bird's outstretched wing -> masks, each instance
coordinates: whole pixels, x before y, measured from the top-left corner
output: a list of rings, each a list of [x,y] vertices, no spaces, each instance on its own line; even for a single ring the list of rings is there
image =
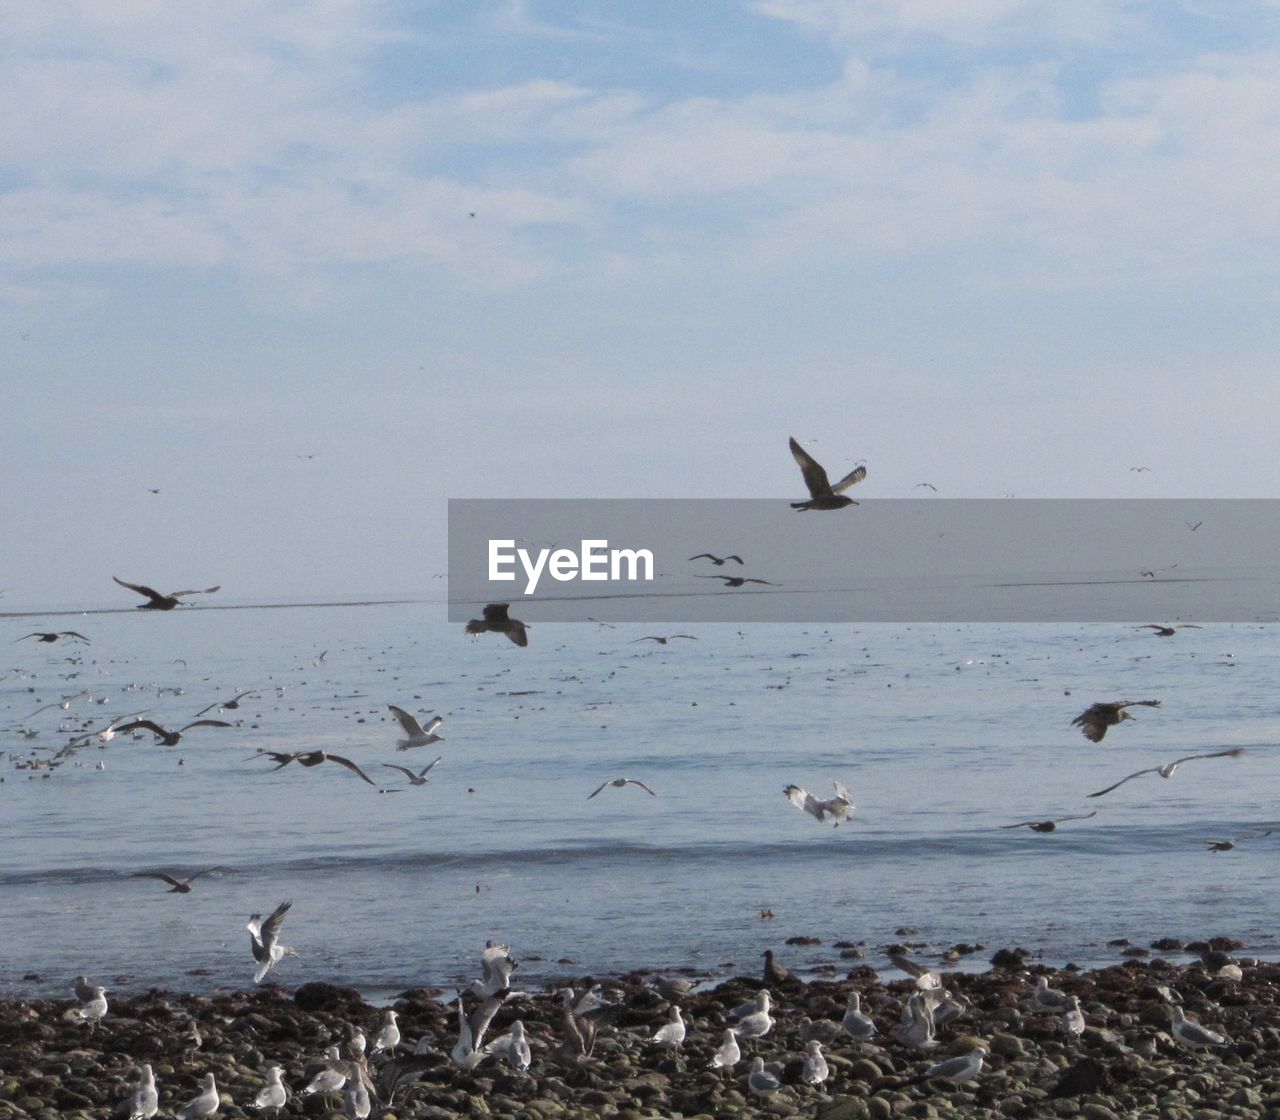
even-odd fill
[[[832,487],[832,492],[838,494],[865,479],[867,472],[865,465],[860,465],[852,471]]]
[[[192,728],[200,726],[230,727],[234,725],[226,721],[207,719],[201,719],[187,725],[180,729],[180,733],[184,732]]]
[[[394,764],[381,763],[384,767],[393,769],[399,771],[411,780],[417,777],[416,773],[407,767]]]
[[[826,470],[801,447],[794,437],[790,437],[789,444],[792,455],[802,471],[802,476],[811,497],[816,498],[833,493]]]
[[[172,592],[169,597],[174,598],[180,598],[186,596],[198,594],[208,594],[216,592],[220,589],[220,585],[216,585],[205,589],[191,589]]]
[[[419,737],[425,734],[424,730],[415,717],[410,713],[394,705],[388,705],[388,708],[400,724],[405,733],[411,737]]]
[[[601,783],[592,793],[588,795],[588,800],[593,798],[601,792],[610,784],[610,780]]]
[[[635,779],[627,779],[627,783],[635,785],[644,790],[652,796],[657,796],[655,792],[643,782]]]
[[[370,785],[377,785],[356,763],[344,757],[331,754],[327,754],[326,760],[336,763],[348,769]]]
[[[1150,768],[1145,768],[1130,774],[1113,784],[1103,789],[1087,795],[1092,798],[1102,796],[1114,790],[1120,786],[1133,779],[1148,773],[1154,773],[1159,772],[1160,767],[1152,767]]]
[[[139,594],[153,601],[163,600],[164,596],[155,590],[144,585],[137,585],[121,580],[117,577],[112,576],[113,580],[118,584]]]
[[[142,729],[150,730],[154,734],[162,738],[169,734],[164,728],[150,720],[137,720],[117,726],[114,730],[118,733],[123,733],[135,730]]]
[[[287,900],[278,906],[260,927],[259,936],[264,947],[269,951],[278,938],[280,928],[292,904],[291,900]]]
[[[178,879],[166,873],[160,872],[137,872],[131,877],[147,878],[151,878],[163,881],[174,887],[181,887],[187,884],[183,881]]]
[[[509,607],[509,603],[492,603],[486,605],[483,611],[483,616],[486,621],[491,622],[505,623],[509,621],[508,611]]]

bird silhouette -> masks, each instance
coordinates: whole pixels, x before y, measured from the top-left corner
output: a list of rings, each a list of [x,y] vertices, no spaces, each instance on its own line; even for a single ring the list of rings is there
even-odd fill
[[[162,594],[147,586],[132,584],[113,576],[113,580],[120,585],[146,597],[148,602],[137,605],[139,610],[171,610],[180,605],[180,601],[183,597],[198,594],[209,594],[220,590],[220,584],[204,589],[175,591],[166,595]]]
[[[489,632],[503,633],[517,646],[524,647],[528,646],[527,627],[525,623],[517,619],[510,618],[508,614],[509,603],[490,603],[483,609],[483,618],[479,620],[474,619],[469,621],[465,632],[471,636]]]
[[[791,508],[799,510],[832,510],[859,504],[845,495],[841,492],[866,478],[866,466],[861,464],[833,486],[824,468],[803,449],[793,436],[789,443],[792,455],[801,469],[803,479],[810,494],[810,500],[791,504]]]

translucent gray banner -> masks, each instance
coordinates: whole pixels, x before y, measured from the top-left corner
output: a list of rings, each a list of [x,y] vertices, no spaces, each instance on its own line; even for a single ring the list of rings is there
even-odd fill
[[[1280,502],[1268,500],[873,500],[835,511],[795,511],[783,500],[545,500],[450,500],[448,518],[450,620],[467,621],[488,602],[510,602],[512,615],[532,621],[687,622],[1271,622],[1280,615]]]

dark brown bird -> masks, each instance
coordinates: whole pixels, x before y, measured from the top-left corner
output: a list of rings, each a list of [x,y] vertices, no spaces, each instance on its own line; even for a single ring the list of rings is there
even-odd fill
[[[725,584],[726,588],[738,588],[747,583],[761,584],[772,586],[778,586],[778,585],[766,580],[756,578],[727,576],[723,575],[699,575],[694,578],[711,578],[723,580]]]
[[[169,731],[150,720],[139,720],[120,725],[114,728],[116,734],[122,734],[133,730],[144,729],[152,731],[160,742],[166,746],[176,746],[181,740],[184,733],[192,728],[200,726],[230,727],[233,725],[225,721],[203,719],[192,722],[176,731]]]
[[[1008,825],[998,826],[1003,829],[1009,829],[1027,827],[1033,831],[1043,833],[1047,833],[1055,831],[1058,824],[1068,821],[1088,819],[1098,814],[1096,810],[1088,814],[1068,816],[1051,820],[1033,821],[1026,821]]]
[[[1166,626],[1158,624],[1145,624],[1140,626],[1135,627],[1135,629],[1152,629],[1157,637],[1167,637],[1174,636],[1178,629],[1195,628],[1203,628],[1196,624],[1184,624],[1180,627]]]
[[[256,689],[239,693],[229,700],[212,704],[196,714],[198,718],[214,708],[222,710],[237,710],[243,701],[261,694]]]
[[[249,758],[254,758],[266,755],[278,763],[274,770],[278,770],[293,762],[297,762],[304,767],[314,767],[326,762],[333,762],[348,769],[370,785],[377,785],[357,764],[345,757],[331,754],[322,750],[316,750],[308,752],[278,752],[261,750]]]
[[[1244,841],[1263,838],[1272,834],[1273,829],[1228,840],[1205,840],[1200,842],[1207,844],[1207,850],[1211,852],[1222,852],[1231,850],[1238,844]]]
[[[204,589],[176,591],[166,595],[162,594],[147,586],[128,583],[113,576],[113,580],[120,585],[146,597],[148,602],[137,605],[139,610],[171,610],[177,607],[183,597],[196,594],[208,594],[220,590],[220,585]]]
[[[843,491],[864,479],[867,473],[865,465],[860,465],[832,487],[825,469],[803,449],[794,437],[790,437],[789,446],[794,459],[801,468],[803,479],[811,495],[808,501],[790,504],[796,510],[832,510],[859,503],[843,495]]]
[[[764,964],[762,976],[764,983],[775,986],[797,985],[798,980],[789,969],[775,961],[773,951],[769,949],[763,952]]]
[[[684,634],[675,634],[667,636],[654,636],[652,635],[632,640],[631,644],[648,640],[652,640],[662,645],[666,645],[671,640],[678,638],[693,640],[698,640],[695,636]]]
[[[132,877],[154,878],[165,882],[171,885],[170,893],[191,893],[193,881],[203,875],[224,870],[220,867],[211,867],[198,872],[186,879],[178,878],[163,872],[138,872]]]
[[[725,557],[719,557],[708,552],[706,552],[687,558],[691,561],[701,558],[708,558],[717,566],[722,566],[729,560],[735,560],[740,566],[744,563],[743,559],[736,554],[732,554]]]
[[[527,625],[519,620],[508,617],[509,603],[492,603],[485,606],[482,620],[469,620],[465,632],[470,635],[476,635],[488,632],[504,633],[513,643],[520,647],[528,647]]]
[[[1079,726],[1085,737],[1095,743],[1102,741],[1108,728],[1135,717],[1124,709],[1133,706],[1159,707],[1161,702],[1157,700],[1136,701],[1125,700],[1116,702],[1104,702],[1096,703],[1072,720],[1072,726]]]
[[[45,643],[54,643],[64,636],[78,639],[87,644],[91,643],[88,638],[78,632],[70,631],[62,632],[34,632],[15,640],[15,642],[34,637]]]

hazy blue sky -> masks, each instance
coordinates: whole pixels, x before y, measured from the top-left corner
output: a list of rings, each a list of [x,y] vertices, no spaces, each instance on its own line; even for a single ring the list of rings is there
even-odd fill
[[[927,479],[946,496],[1276,496],[1280,275],[1280,7],[1274,2],[1073,0],[698,0],[694,2],[231,0],[209,3],[50,1],[6,6],[0,77],[0,308],[5,414],[0,451],[0,605],[132,603],[110,575],[172,588],[222,583],[224,600],[417,590],[444,566],[444,499],[450,497],[802,495],[786,436],[806,439],[835,476],[865,458],[864,497],[903,497]]]

